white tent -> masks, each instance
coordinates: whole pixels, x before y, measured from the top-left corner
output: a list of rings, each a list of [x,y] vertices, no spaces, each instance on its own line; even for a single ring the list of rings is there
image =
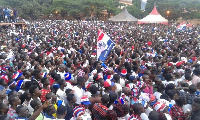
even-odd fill
[[[157,23],[164,24],[168,24],[168,20],[161,16],[158,12],[155,6],[154,7],[151,13],[144,18],[138,21],[138,24],[149,23]]]
[[[126,6],[122,11],[122,12],[115,16],[109,19],[108,20],[108,21],[119,22],[133,22],[138,21],[138,19],[134,17],[127,11]]]

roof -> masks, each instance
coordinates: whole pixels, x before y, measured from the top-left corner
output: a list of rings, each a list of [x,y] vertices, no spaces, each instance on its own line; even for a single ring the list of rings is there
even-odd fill
[[[127,11],[126,6],[122,11],[122,12],[115,16],[107,20],[110,20],[108,21],[122,22],[127,22],[138,21],[138,19],[134,17]]]
[[[138,24],[147,23],[155,23],[168,24],[168,20],[161,16],[158,12],[155,6],[154,7],[151,13],[144,18],[138,21]]]

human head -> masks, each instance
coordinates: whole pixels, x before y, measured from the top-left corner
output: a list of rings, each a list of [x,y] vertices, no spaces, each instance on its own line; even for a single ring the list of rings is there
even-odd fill
[[[18,96],[14,95],[10,96],[9,96],[8,100],[10,105],[13,106],[15,106],[20,105],[21,101]]]
[[[184,97],[180,96],[176,99],[175,100],[176,104],[180,107],[182,107],[184,105],[185,101]]]
[[[110,100],[109,95],[105,94],[104,94],[101,99],[102,103],[103,104],[107,105]]]
[[[30,106],[35,110],[39,109],[42,105],[43,104],[39,101],[41,100],[35,99],[34,99],[30,102]]]
[[[4,90],[0,90],[0,99],[3,100],[6,96],[6,91]]]
[[[123,93],[128,96],[131,94],[131,89],[127,87],[125,87],[122,89],[122,93]]]
[[[154,110],[155,111],[152,111],[150,112],[148,117],[149,119],[150,120],[159,120],[159,113],[158,112]]]
[[[58,83],[61,89],[62,88],[63,88],[67,86],[66,81],[62,79],[58,81]]]
[[[175,90],[168,90],[166,93],[170,98],[172,100],[176,98],[177,94]]]
[[[37,85],[33,85],[29,88],[29,92],[32,96],[39,97],[41,95],[41,91],[39,89]]]
[[[193,101],[192,107],[192,111],[195,113],[199,111],[200,111],[200,98],[194,98]]]
[[[67,113],[67,108],[65,106],[61,105],[57,108],[57,110],[56,114],[58,119],[64,119]]]
[[[42,82],[43,86],[46,86],[50,85],[50,82],[48,78],[47,77],[43,77],[41,80],[41,84]]]
[[[22,118],[26,118],[29,117],[29,109],[25,106],[20,105],[20,107],[19,105],[16,109],[16,112],[18,116],[18,117]]]
[[[80,76],[77,78],[77,84],[82,87],[86,86],[85,85],[85,78]]]
[[[143,104],[137,103],[136,102],[133,106],[133,110],[135,115],[139,115],[140,117],[141,113],[143,113],[144,109],[142,105]]]
[[[196,90],[196,86],[194,85],[190,85],[189,88],[189,93],[191,94],[195,94]]]
[[[66,96],[69,94],[73,94],[73,90],[71,89],[67,89],[65,90]]]
[[[74,94],[68,94],[67,97],[68,102],[73,103],[77,102],[76,101],[76,99],[74,95]]]
[[[0,115],[6,115],[9,109],[8,105],[4,103],[0,103]]]
[[[54,113],[56,113],[56,110],[54,106],[55,105],[51,105],[49,106],[44,109],[44,113],[45,113],[49,116],[53,116]]]
[[[89,89],[90,93],[93,95],[97,93],[98,87],[97,89],[96,85],[91,85]]]

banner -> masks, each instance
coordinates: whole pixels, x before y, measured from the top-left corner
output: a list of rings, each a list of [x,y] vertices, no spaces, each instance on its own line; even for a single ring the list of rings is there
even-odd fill
[[[110,37],[101,30],[99,29],[98,33],[97,46],[97,59],[102,60],[100,61],[105,61],[110,51],[114,46],[115,44],[110,38]]]

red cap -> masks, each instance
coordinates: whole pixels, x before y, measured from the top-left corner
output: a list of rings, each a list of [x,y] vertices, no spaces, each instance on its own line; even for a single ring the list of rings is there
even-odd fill
[[[147,43],[150,47],[152,44],[152,43],[148,41]]]
[[[175,65],[178,67],[183,64],[183,62],[179,62]]]
[[[168,65],[169,66],[173,66],[173,64],[169,62]]]

